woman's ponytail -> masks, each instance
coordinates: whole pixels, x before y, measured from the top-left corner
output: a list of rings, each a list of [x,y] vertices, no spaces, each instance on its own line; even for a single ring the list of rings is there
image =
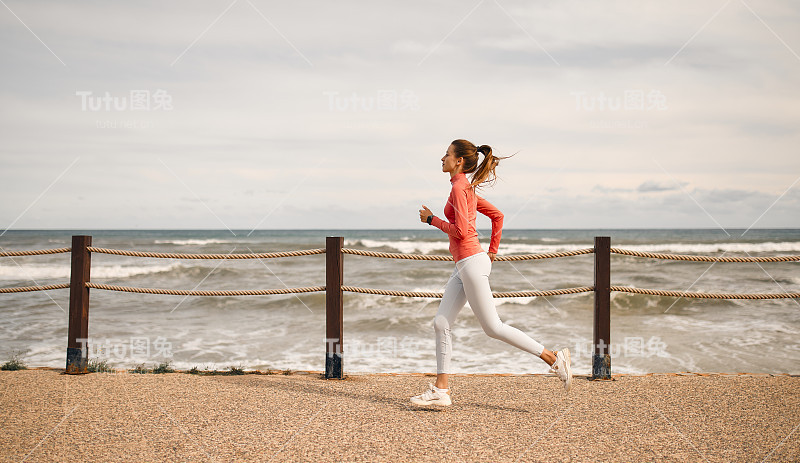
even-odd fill
[[[480,187],[487,185],[492,186],[496,180],[496,174],[495,170],[499,163],[500,159],[506,159],[493,156],[492,149],[489,145],[481,145],[477,147],[477,152],[484,154],[484,159],[478,166],[472,177],[471,186]]]

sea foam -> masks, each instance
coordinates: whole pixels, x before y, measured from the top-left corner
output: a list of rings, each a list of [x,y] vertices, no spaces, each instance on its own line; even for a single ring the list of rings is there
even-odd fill
[[[70,278],[70,265],[45,265],[39,266],[29,265],[25,265],[21,267],[13,265],[4,265],[0,267],[0,280],[13,280],[18,281],[25,280],[66,279]],[[103,279],[124,278],[137,275],[150,274],[173,271],[182,267],[182,264],[176,262],[171,264],[147,266],[123,266],[119,265],[99,266],[92,266],[91,273],[91,279]]]

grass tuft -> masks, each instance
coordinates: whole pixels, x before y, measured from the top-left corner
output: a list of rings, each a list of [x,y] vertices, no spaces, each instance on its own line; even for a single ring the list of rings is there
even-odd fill
[[[131,373],[144,374],[148,373],[148,370],[143,363],[137,365],[131,370],[129,370]]]
[[[93,373],[98,372],[105,373],[114,371],[110,364],[109,364],[107,360],[93,359],[89,359],[87,366],[87,371]]]
[[[152,373],[157,374],[169,373],[173,373],[175,370],[171,367],[171,363],[172,362],[168,361],[167,362],[163,362],[153,368]]]
[[[17,352],[17,353],[12,354],[11,358],[0,366],[0,370],[9,371],[26,370],[27,368],[26,364],[22,361],[21,357],[21,353]]]

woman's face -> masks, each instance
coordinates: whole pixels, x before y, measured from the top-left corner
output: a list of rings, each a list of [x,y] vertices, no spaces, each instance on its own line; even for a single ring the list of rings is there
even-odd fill
[[[447,150],[445,156],[441,159],[442,163],[442,171],[450,173],[458,173],[461,168],[460,159],[456,157],[454,153],[454,149],[453,145],[450,145]]]

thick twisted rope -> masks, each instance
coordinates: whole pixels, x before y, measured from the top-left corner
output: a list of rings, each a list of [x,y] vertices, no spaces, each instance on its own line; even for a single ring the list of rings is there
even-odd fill
[[[16,287],[6,288],[0,288],[0,293],[13,293],[22,292],[43,291],[59,289],[65,289],[70,287],[70,283],[65,283],[61,284],[57,284],[38,286]]]
[[[586,286],[584,287],[578,287],[557,289],[553,290],[537,291],[498,292],[493,293],[493,297],[497,298],[516,297],[537,297],[542,296],[542,297],[562,295],[575,294],[586,292],[594,292],[594,286]]]
[[[452,256],[438,255],[411,254],[370,251],[347,248],[343,248],[342,253],[372,257],[401,259],[442,261],[453,261]],[[594,248],[588,248],[579,250],[549,253],[520,255],[502,256],[497,256],[494,261],[517,261],[541,259],[567,257],[593,253]]]
[[[198,254],[176,253],[143,252],[137,251],[121,250],[91,247],[86,247],[89,252],[138,257],[162,258],[185,259],[262,259],[288,257],[293,257],[318,254],[323,254],[327,251],[324,248],[320,249],[315,249],[291,251],[267,253],[216,254]]]
[[[0,257],[10,257],[23,256],[42,255],[51,254],[66,253],[71,252],[71,248],[60,248],[39,250],[21,251],[4,251],[0,252]]]
[[[568,257],[594,253],[594,248],[586,248],[577,250],[549,253],[545,253],[521,255],[499,256],[495,257],[495,261],[516,261],[529,260],[544,259]]]
[[[689,255],[669,254],[634,251],[616,248],[611,248],[610,251],[617,254],[640,257],[686,261],[707,262],[781,262],[800,261],[800,256],[794,255],[762,257],[719,257],[711,256]]]
[[[765,293],[761,294],[755,293],[707,293],[648,289],[619,286],[610,286],[611,291],[650,295],[674,297],[714,299],[763,299],[800,298],[800,293]]]
[[[125,292],[155,294],[168,295],[201,296],[236,296],[269,295],[314,292],[325,291],[325,286],[304,287],[279,289],[255,290],[181,290],[154,288],[145,288],[110,285],[86,282],[86,287],[90,288]]]
[[[371,257],[388,258],[400,259],[419,260],[444,261],[451,261],[453,260],[452,256],[440,255],[407,254],[401,253],[393,253],[370,251],[348,248],[342,248],[342,253]]]
[[[423,292],[401,291],[346,286],[342,286],[342,291],[370,294],[410,297],[443,298],[443,293],[437,292]],[[594,287],[576,287],[574,288],[568,288],[544,291],[497,292],[492,294],[496,298],[515,297],[525,297],[550,296],[571,294],[594,291]]]

